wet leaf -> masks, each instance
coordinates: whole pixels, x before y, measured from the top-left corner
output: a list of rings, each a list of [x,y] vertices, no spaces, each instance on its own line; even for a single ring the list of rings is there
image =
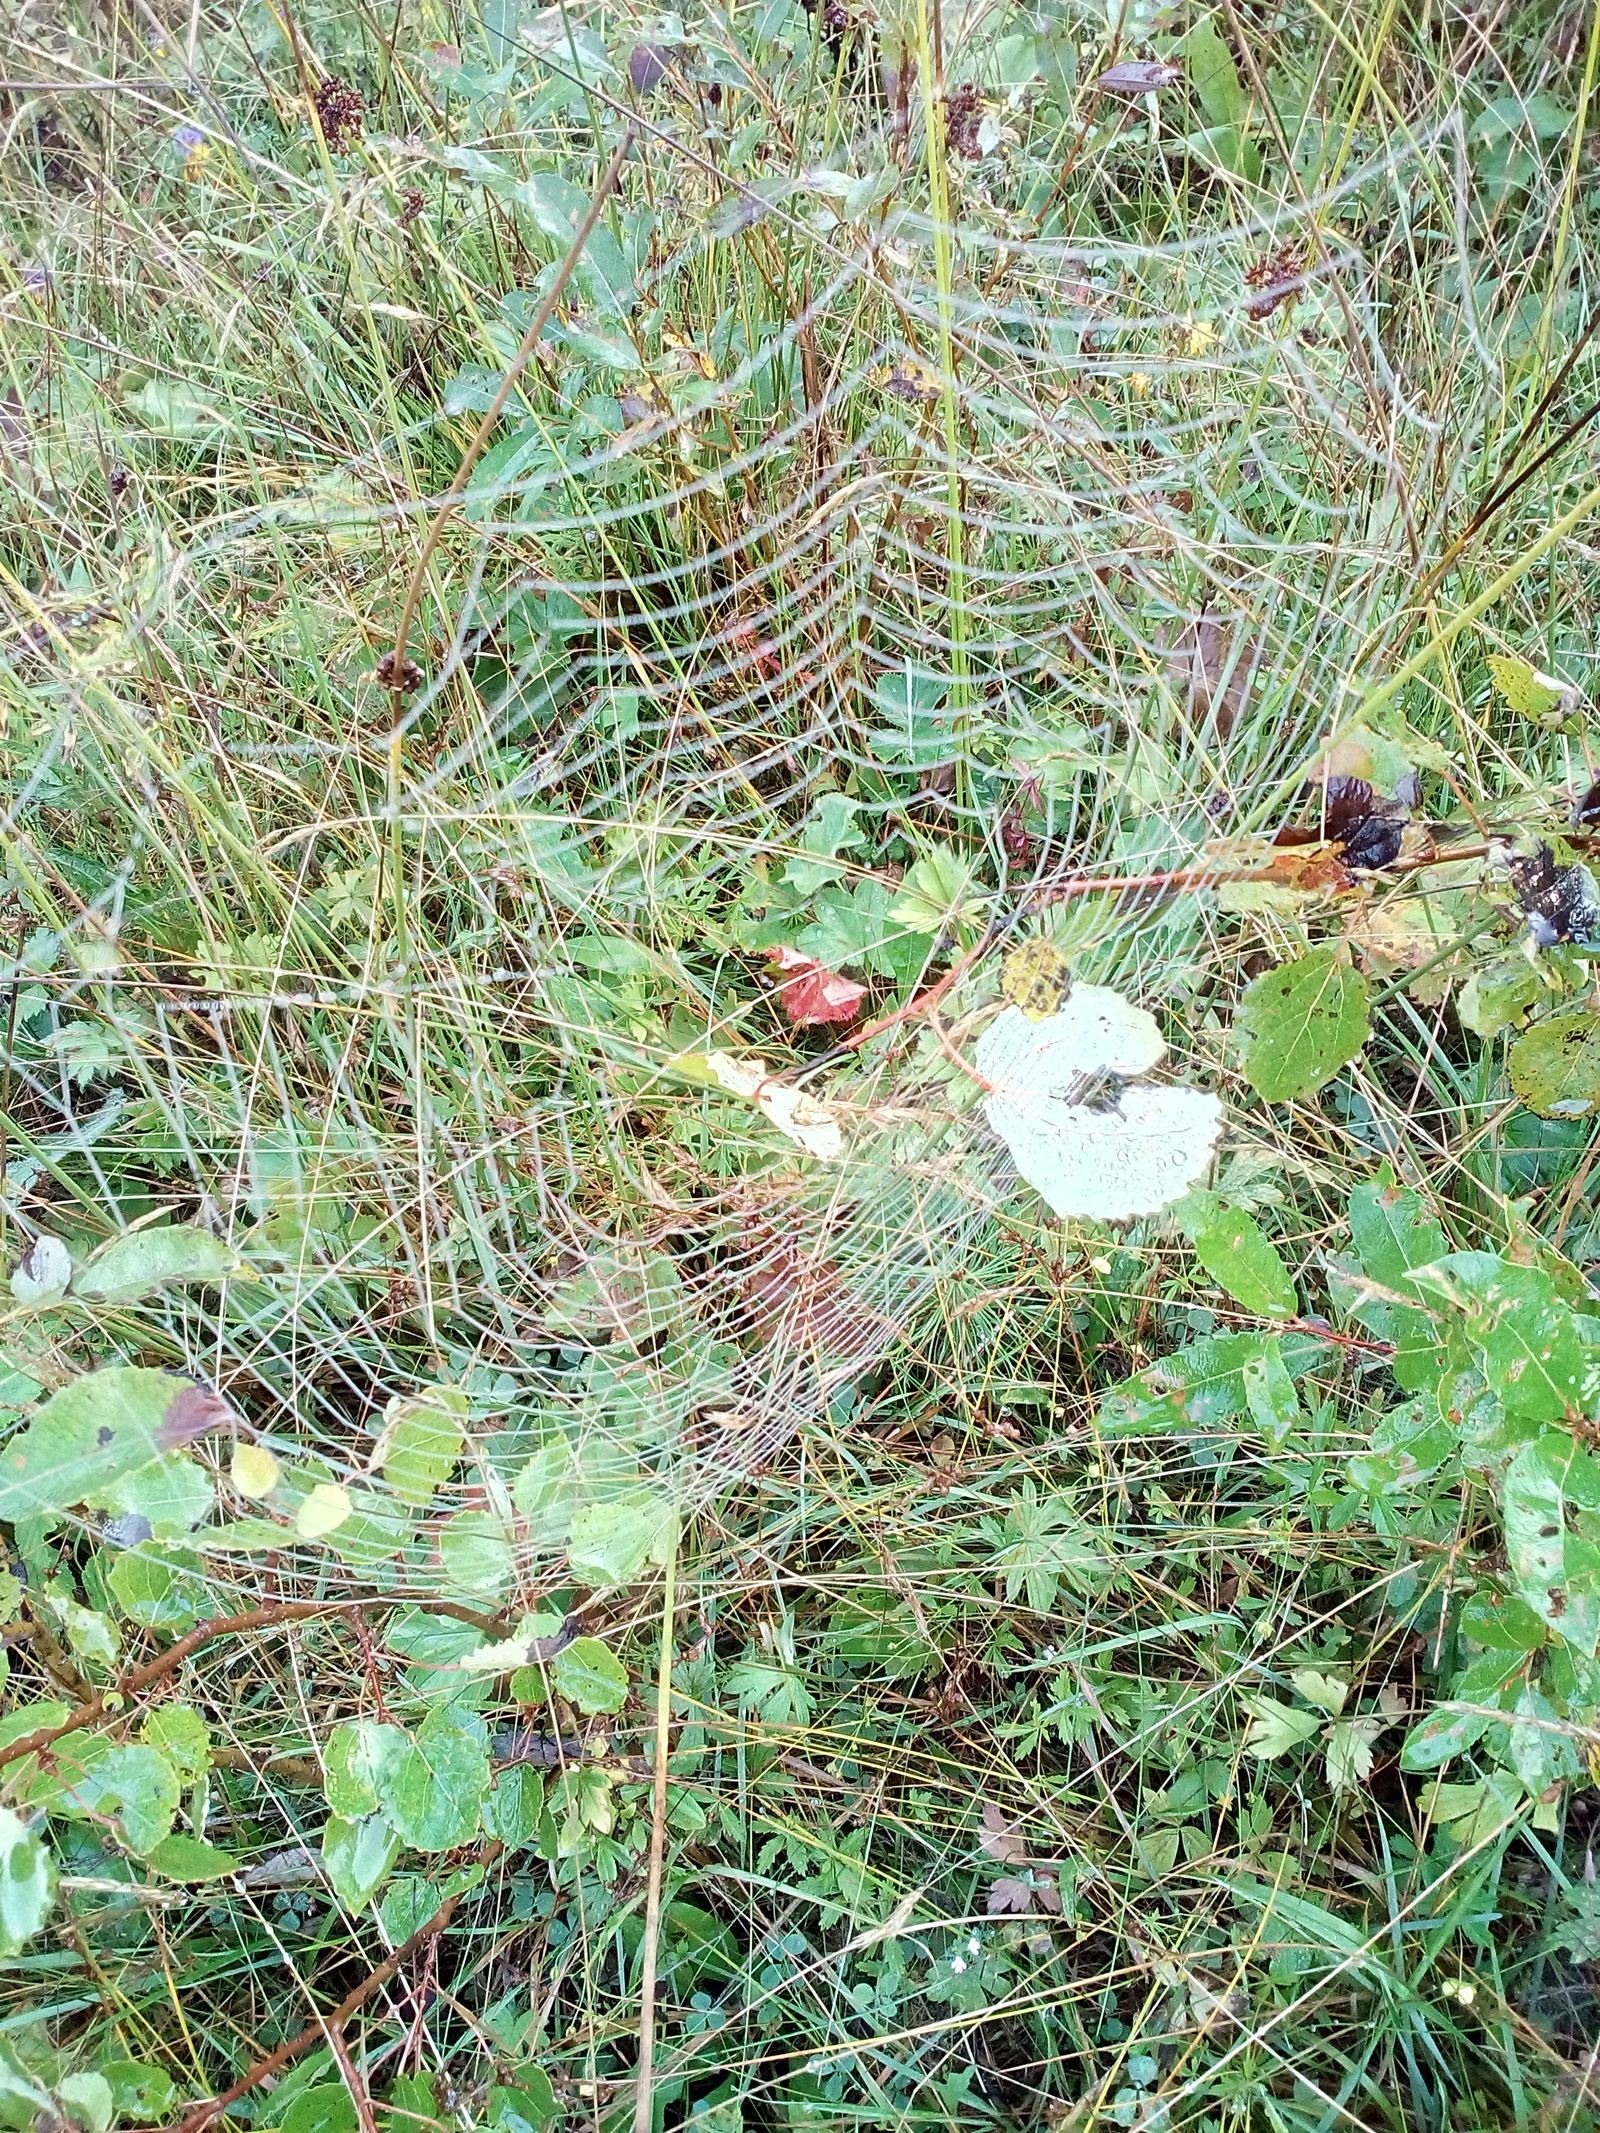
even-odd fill
[[[207,1230],[191,1225],[174,1225],[129,1231],[98,1250],[75,1274],[71,1292],[81,1300],[113,1304],[133,1301],[171,1283],[220,1281],[242,1270],[245,1264],[236,1250]]]
[[[1245,1073],[1254,1089],[1269,1102],[1294,1100],[1322,1086],[1363,1048],[1369,1033],[1367,982],[1332,948],[1320,948],[1251,982],[1240,1001],[1234,1025],[1245,1041]]]
[[[1294,1286],[1279,1254],[1249,1212],[1229,1207],[1212,1192],[1197,1187],[1175,1204],[1174,1212],[1205,1271],[1245,1309],[1262,1316],[1281,1318],[1295,1315],[1299,1306]]]
[[[44,1923],[54,1900],[56,1879],[54,1865],[45,1843],[8,1807],[0,1806],[0,1955],[15,1956]]]

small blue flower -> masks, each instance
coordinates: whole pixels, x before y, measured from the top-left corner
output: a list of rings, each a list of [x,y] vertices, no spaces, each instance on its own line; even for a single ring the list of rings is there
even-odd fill
[[[173,139],[175,146],[186,155],[205,144],[206,137],[202,129],[188,123],[183,123],[174,130]]]

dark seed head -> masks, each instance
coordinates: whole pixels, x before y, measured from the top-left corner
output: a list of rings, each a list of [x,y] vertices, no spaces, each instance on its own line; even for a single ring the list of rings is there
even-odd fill
[[[666,76],[670,63],[668,55],[659,45],[648,42],[640,42],[634,46],[629,61],[629,80],[634,89],[642,94],[648,93]]]

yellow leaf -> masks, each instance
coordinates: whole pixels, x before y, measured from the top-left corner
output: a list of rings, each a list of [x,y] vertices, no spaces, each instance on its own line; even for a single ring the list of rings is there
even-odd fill
[[[302,1539],[318,1539],[334,1531],[350,1517],[353,1508],[350,1497],[344,1489],[329,1483],[317,1483],[296,1513],[295,1530]]]
[[[233,1485],[240,1494],[248,1498],[259,1499],[266,1497],[277,1484],[280,1477],[279,1464],[271,1452],[259,1445],[239,1444],[233,1453],[230,1470]]]

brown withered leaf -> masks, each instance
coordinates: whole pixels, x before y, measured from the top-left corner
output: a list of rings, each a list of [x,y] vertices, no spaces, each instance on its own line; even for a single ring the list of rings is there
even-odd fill
[[[1016,1825],[1009,1821],[1001,1809],[993,1801],[984,1803],[981,1812],[980,1848],[994,1861],[1008,1865],[1026,1865],[1028,1856],[1026,1846]]]
[[[1168,672],[1175,686],[1185,693],[1191,718],[1211,720],[1219,738],[1226,740],[1241,709],[1263,650],[1259,638],[1245,632],[1242,618],[1202,614],[1183,625],[1170,627],[1158,633],[1157,644],[1164,651]]]
[[[995,1881],[988,1890],[985,1903],[986,1913],[992,1916],[1010,1913],[1026,1914],[1030,1909],[1034,1891],[1028,1882],[1017,1878],[1003,1877]]]
[[[228,1402],[211,1388],[202,1384],[180,1381],[180,1387],[166,1409],[155,1437],[156,1444],[163,1451],[174,1450],[191,1444],[214,1429],[233,1425],[238,1419]]]

